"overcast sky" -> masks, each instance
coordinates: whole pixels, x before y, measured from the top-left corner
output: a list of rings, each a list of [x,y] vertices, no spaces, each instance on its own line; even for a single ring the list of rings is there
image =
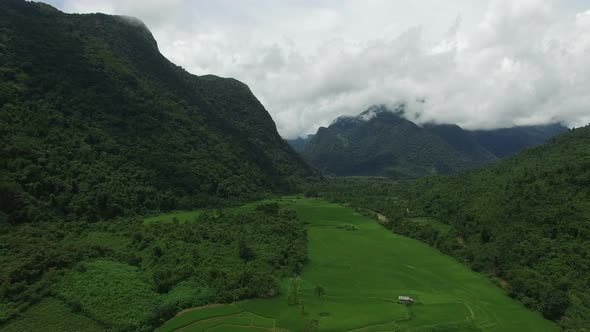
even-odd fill
[[[560,121],[570,126],[580,126],[590,122],[590,0],[399,0],[52,0],[44,0],[66,12],[101,12],[135,16],[144,21],[153,33],[163,54],[175,63],[198,75],[209,73],[239,79],[247,84],[273,117],[281,134],[288,138],[315,132],[320,125],[326,126],[339,115],[355,115],[374,104],[406,103],[411,117],[418,120],[458,124],[466,128],[489,128]]]

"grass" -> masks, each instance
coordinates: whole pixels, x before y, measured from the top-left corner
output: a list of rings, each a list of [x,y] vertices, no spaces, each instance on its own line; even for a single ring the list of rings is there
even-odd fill
[[[508,297],[488,280],[459,263],[422,243],[387,231],[370,218],[362,216],[348,208],[318,200],[287,198],[280,203],[295,209],[300,217],[308,223],[309,253],[310,260],[301,276],[300,305],[288,305],[286,297],[288,281],[284,282],[280,296],[270,299],[257,299],[240,302],[226,307],[231,313],[220,316],[219,312],[223,307],[216,307],[214,311],[190,312],[178,315],[157,331],[175,331],[179,326],[168,323],[181,321],[195,331],[251,331],[256,326],[261,330],[276,331],[282,330],[301,331],[310,320],[317,320],[320,331],[392,331],[396,330],[479,331],[558,331],[557,326]],[[397,295],[407,295],[416,299],[416,304],[409,307],[396,303]],[[320,299],[314,293],[314,289],[318,284],[326,289],[326,295]],[[244,315],[267,318],[263,320],[254,319],[247,324]],[[350,225],[356,227],[356,231],[349,231],[341,225]]]
[[[46,298],[28,309],[25,313],[24,318],[17,319],[12,321],[8,324],[0,327],[0,332],[46,331],[79,332],[95,332],[106,331],[98,323],[80,314],[73,313],[69,307],[58,299],[52,298]]]

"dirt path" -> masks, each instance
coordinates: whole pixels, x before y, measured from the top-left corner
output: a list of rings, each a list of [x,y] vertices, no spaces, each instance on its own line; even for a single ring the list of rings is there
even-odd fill
[[[383,224],[389,224],[391,221],[385,215],[378,213],[376,213],[377,217],[379,222]]]
[[[211,308],[213,308],[228,305],[226,304],[208,304],[208,305],[197,307],[186,309],[179,312],[174,316],[178,316],[185,313],[195,311]]]

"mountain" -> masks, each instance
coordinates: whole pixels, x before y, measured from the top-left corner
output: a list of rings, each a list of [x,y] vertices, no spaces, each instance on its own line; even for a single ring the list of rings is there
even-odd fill
[[[462,170],[479,166],[494,160],[494,156],[484,151],[473,142],[467,143],[460,147],[460,143],[449,138],[459,129],[448,126],[433,126],[433,130],[419,126],[403,117],[403,107],[392,112],[383,106],[374,106],[355,117],[340,117],[327,128],[321,127],[304,149],[302,155],[314,166],[326,174],[345,175],[379,175],[397,178],[413,178],[431,174],[448,174]],[[447,142],[437,131],[446,133],[451,143]]]
[[[478,165],[483,165],[495,160],[498,156],[494,154],[479,143],[476,137],[473,136],[472,133],[463,129],[457,125],[447,124],[425,124],[423,128],[440,137],[454,149],[467,158],[471,159]]]
[[[315,135],[311,134],[304,137],[298,137],[294,139],[290,139],[286,141],[298,152],[302,152],[307,144],[309,143],[314,136]]]
[[[384,106],[373,106],[356,117],[339,117],[328,127],[321,127],[300,152],[308,162],[326,174],[339,175],[349,175],[386,176],[399,179],[412,178],[435,174],[450,174],[469,169],[483,166],[509,154],[540,143],[567,129],[560,125],[520,127],[487,131],[467,131],[456,125],[428,123],[420,126],[404,118],[404,108],[402,104],[393,111]]]
[[[314,176],[314,172],[278,134],[273,120],[247,86],[237,80],[210,75],[194,76],[169,61],[160,53],[156,42],[144,24],[135,18],[97,14],[65,14],[48,5],[17,0],[2,0],[0,6],[0,219],[14,223],[53,218],[98,220],[142,211],[183,209],[257,197],[267,192],[288,191],[305,178]]]
[[[590,324],[590,198],[590,126],[575,129],[551,139],[542,145],[528,149],[483,168],[448,177],[432,177],[400,183],[387,183],[383,181],[364,181],[351,185],[353,179],[343,179],[329,187],[316,190],[331,200],[376,211],[386,216],[391,222],[388,226],[395,232],[422,240],[489,276],[511,296],[533,309],[541,312],[545,317],[559,322],[565,330],[584,331]]]
[[[550,125],[527,126],[521,126],[491,130],[480,130],[472,131],[473,135],[478,143],[496,156],[500,158],[514,154],[529,147],[541,144],[553,137],[562,133],[567,132],[568,128],[560,124],[548,124]]]

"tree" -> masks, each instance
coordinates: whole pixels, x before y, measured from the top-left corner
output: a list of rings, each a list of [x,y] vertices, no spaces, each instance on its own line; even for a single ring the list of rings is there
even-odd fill
[[[298,298],[301,281],[298,277],[294,278],[291,278],[290,280],[287,297],[288,303],[290,305],[295,305],[299,303],[299,298]]]
[[[240,240],[238,244],[238,254],[241,260],[243,260],[245,264],[254,259],[255,258],[255,254],[248,244],[243,240]]]
[[[544,317],[549,319],[556,320],[560,318],[564,313],[570,305],[570,301],[569,297],[567,293],[561,290],[550,287],[547,287],[546,291],[542,292],[542,299],[540,305],[540,310]]]
[[[314,293],[320,298],[322,298],[326,293],[325,289],[320,285],[317,285],[314,290]]]
[[[305,332],[313,332],[318,331],[319,323],[319,321],[314,319],[310,319],[312,320],[306,320],[305,324],[304,329]]]

